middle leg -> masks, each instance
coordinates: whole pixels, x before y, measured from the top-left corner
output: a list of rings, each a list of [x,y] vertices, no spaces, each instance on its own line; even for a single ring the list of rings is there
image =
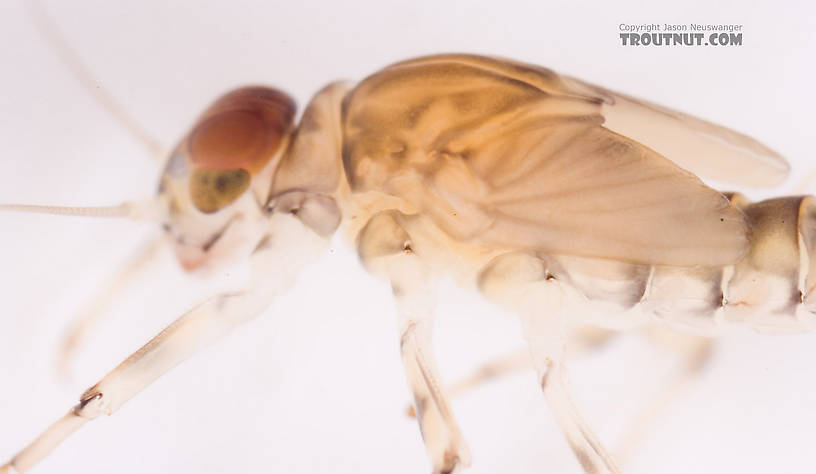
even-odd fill
[[[477,389],[497,379],[523,370],[532,369],[528,348],[520,348],[483,364],[476,368],[473,372],[448,387],[449,396],[455,397]],[[575,327],[569,333],[567,347],[567,357],[580,357],[604,345],[617,333],[611,330],[589,326]],[[415,417],[413,406],[409,406],[406,410],[408,417]]]
[[[578,410],[571,395],[567,380],[564,357],[567,334],[567,323],[564,292],[557,278],[545,262],[535,256],[520,252],[502,255],[496,258],[481,272],[479,281],[480,289],[484,294],[514,309],[520,314],[524,335],[528,343],[533,364],[538,374],[542,390],[555,418],[586,474],[620,474],[620,470]]]

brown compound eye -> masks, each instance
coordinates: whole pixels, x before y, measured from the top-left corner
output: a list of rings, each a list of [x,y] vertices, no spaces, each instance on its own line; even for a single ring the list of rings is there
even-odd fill
[[[292,127],[295,110],[294,101],[283,93],[274,89],[262,87],[248,87],[233,91],[220,98],[204,113],[188,136],[186,143],[187,151],[193,171],[190,183],[190,195],[195,206],[202,212],[209,213],[218,211],[238,198],[249,186],[252,176],[262,170],[283,144]]]
[[[194,164],[205,168],[216,169],[228,169],[243,168],[256,171],[265,164],[268,159],[270,149],[274,149],[280,139],[279,132],[275,131],[271,136],[260,117],[252,113],[243,111],[229,111],[215,116],[201,123],[195,130],[190,139],[189,150]]]

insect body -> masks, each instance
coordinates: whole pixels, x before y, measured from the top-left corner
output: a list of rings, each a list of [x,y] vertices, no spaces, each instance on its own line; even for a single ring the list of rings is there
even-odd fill
[[[391,282],[399,314],[401,354],[422,434],[434,473],[458,472],[470,464],[470,456],[437,372],[431,345],[434,306],[430,284],[448,274],[519,313],[545,398],[586,473],[615,473],[620,471],[575,407],[564,377],[565,328],[579,321],[622,329],[651,320],[711,333],[730,323],[786,330],[810,330],[813,325],[813,204],[811,198],[792,197],[749,204],[741,195],[727,195],[706,186],[694,173],[747,185],[773,185],[787,175],[786,161],[753,139],[689,116],[596,87],[545,69],[508,60],[446,54],[396,63],[354,85],[333,83],[316,94],[294,127],[294,103],[278,90],[258,87],[240,89],[223,96],[206,112],[168,158],[157,199],[103,210],[73,210],[12,206],[5,208],[159,218],[185,269],[207,269],[249,258],[254,270],[243,290],[219,294],[196,306],[87,390],[77,405],[1,469],[25,473],[65,437],[102,413],[110,414],[156,378],[212,340],[263,311],[291,282],[300,267],[317,256],[338,229],[352,240],[366,268]]]

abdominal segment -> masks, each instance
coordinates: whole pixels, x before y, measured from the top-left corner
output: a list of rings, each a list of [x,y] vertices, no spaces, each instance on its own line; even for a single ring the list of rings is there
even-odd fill
[[[816,322],[816,296],[813,290],[816,283],[816,217],[816,208],[813,197],[783,197],[752,203],[740,194],[727,195],[732,203],[744,212],[750,227],[750,248],[746,256],[733,266],[698,266],[690,267],[629,264],[624,262],[567,256],[557,257],[562,282],[572,289],[587,311],[592,322],[613,327],[647,321],[655,321],[699,333],[715,333],[729,325],[746,325],[761,331],[786,332],[811,330]]]

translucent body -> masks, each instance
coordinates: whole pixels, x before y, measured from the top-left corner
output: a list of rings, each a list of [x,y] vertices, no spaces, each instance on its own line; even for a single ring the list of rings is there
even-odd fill
[[[26,470],[85,421],[113,411],[170,368],[235,325],[263,311],[274,295],[286,288],[300,263],[277,265],[285,260],[308,259],[340,225],[355,243],[365,267],[391,281],[399,312],[401,353],[434,472],[457,472],[469,464],[470,456],[439,380],[431,346],[433,300],[428,283],[448,274],[520,313],[544,395],[586,472],[619,472],[572,402],[564,372],[565,328],[577,320],[568,309],[571,304],[596,305],[594,323],[617,327],[631,326],[651,317],[674,324],[701,311],[701,322],[683,322],[692,329],[702,330],[719,310],[729,319],[758,327],[810,328],[806,321],[789,315],[810,306],[811,202],[793,198],[751,205],[707,187],[692,172],[717,176],[723,170],[700,152],[750,163],[752,171],[732,176],[742,184],[775,184],[788,170],[783,159],[752,139],[705,122],[557,75],[548,70],[507,61],[467,56],[443,56],[398,63],[354,86],[332,84],[316,95],[291,137],[287,121],[270,120],[277,137],[264,155],[248,160],[241,145],[239,156],[224,158],[222,151],[235,146],[220,126],[241,128],[240,136],[258,137],[257,123],[240,119],[213,124],[206,113],[169,161],[158,202],[165,207],[164,224],[186,269],[246,258],[257,264],[245,291],[217,295],[184,315],[86,392],[79,404],[4,468]],[[219,178],[201,172],[241,171],[227,176],[222,195],[209,200]],[[658,119],[672,123],[679,132],[667,136],[651,125]],[[288,107],[274,112],[292,118]]]
[[[299,149],[300,144],[321,132],[301,131],[287,160],[311,171],[294,183],[278,178],[272,196],[297,188],[328,194],[344,209],[349,235],[356,239],[360,226],[380,211],[399,211],[415,252],[423,254],[441,274],[455,273],[466,286],[479,282],[490,259],[505,253],[526,252],[547,262],[547,271],[572,291],[575,303],[593,302],[593,322],[613,327],[630,327],[649,317],[699,332],[714,333],[719,323],[732,322],[785,331],[811,329],[814,318],[800,304],[808,300],[816,275],[809,264],[814,245],[812,200],[788,198],[752,204],[740,195],[725,197],[671,161],[681,162],[693,171],[721,178],[720,166],[733,166],[732,181],[739,184],[774,185],[786,175],[787,163],[776,153],[748,137],[689,116],[598,88],[538,67],[471,56],[435,56],[395,64],[365,80],[348,93],[342,107],[343,151],[336,140],[322,148]],[[303,122],[323,124],[326,136],[336,136],[338,125],[327,123],[331,113],[315,112],[337,99],[339,85],[316,97]],[[671,153],[672,161],[614,131],[640,135],[642,142]],[[673,122],[674,127],[655,128],[654,119]]]

